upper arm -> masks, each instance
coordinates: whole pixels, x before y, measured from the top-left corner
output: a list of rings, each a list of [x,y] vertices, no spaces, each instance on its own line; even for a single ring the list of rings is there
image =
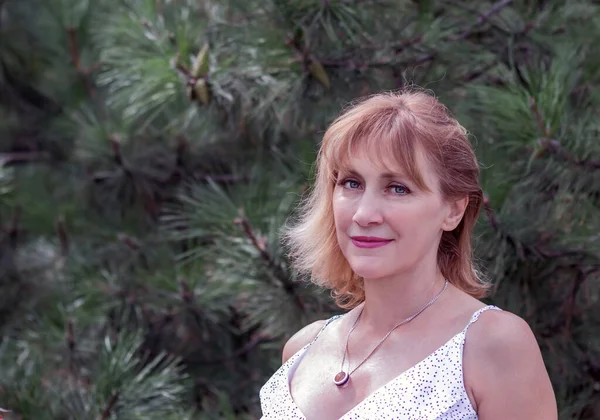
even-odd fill
[[[479,420],[522,419],[556,420],[558,416],[554,392],[535,337],[527,323],[519,317],[508,312],[491,311],[470,327],[465,344],[464,357],[464,371],[476,403]]]
[[[285,363],[289,358],[315,338],[325,323],[325,320],[318,320],[302,328],[291,337],[287,341],[283,349],[282,356],[282,363]]]

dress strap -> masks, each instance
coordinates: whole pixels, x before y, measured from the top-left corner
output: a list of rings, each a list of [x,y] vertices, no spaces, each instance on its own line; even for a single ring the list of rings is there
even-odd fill
[[[497,310],[501,311],[502,309],[494,305],[488,305],[476,311],[472,316],[469,323],[467,325],[464,330],[465,332],[470,326],[470,325],[477,321],[480,315],[484,312],[488,310]]]
[[[343,316],[344,315],[334,315],[325,322],[325,323],[314,338],[311,342],[310,344],[312,345],[318,338],[324,330],[330,323],[339,318]]]

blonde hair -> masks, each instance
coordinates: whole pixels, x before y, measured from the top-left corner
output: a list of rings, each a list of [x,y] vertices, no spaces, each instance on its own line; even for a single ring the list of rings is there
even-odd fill
[[[400,92],[385,92],[366,97],[351,105],[338,116],[325,132],[317,158],[314,184],[300,205],[296,224],[283,231],[284,242],[289,248],[289,255],[295,269],[302,273],[307,273],[315,284],[330,289],[339,307],[352,308],[364,300],[363,279],[355,274],[338,246],[332,206],[332,199],[338,171],[343,168],[352,152],[360,145],[371,154],[371,150],[382,163],[393,159],[419,187],[429,191],[417,166],[418,146],[437,170],[441,193],[446,200],[458,199],[468,195],[469,200],[462,220],[454,230],[443,232],[438,251],[438,264],[442,273],[454,286],[477,298],[485,296],[489,285],[479,278],[473,263],[471,236],[483,202],[482,192],[479,182],[479,168],[466,131],[451,115],[448,109],[434,97],[422,91],[407,90]]]

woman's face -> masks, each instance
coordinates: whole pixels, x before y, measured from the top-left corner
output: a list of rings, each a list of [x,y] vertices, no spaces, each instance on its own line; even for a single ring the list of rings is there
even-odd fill
[[[355,273],[366,279],[386,278],[407,272],[416,267],[419,262],[432,258],[432,263],[436,263],[438,246],[443,230],[453,230],[458,224],[466,206],[466,201],[452,205],[446,202],[439,191],[439,182],[434,169],[422,153],[417,153],[418,166],[423,176],[424,181],[431,191],[427,192],[421,189],[399,170],[392,173],[362,153],[356,153],[349,160],[348,170],[339,173],[333,195],[333,207],[337,239],[341,250]]]

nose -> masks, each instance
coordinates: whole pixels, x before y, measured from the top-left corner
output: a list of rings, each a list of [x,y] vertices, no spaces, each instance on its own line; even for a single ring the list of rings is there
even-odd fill
[[[368,194],[364,194],[361,198],[352,219],[352,221],[362,227],[377,225],[383,223],[383,216],[378,201],[373,197]]]

